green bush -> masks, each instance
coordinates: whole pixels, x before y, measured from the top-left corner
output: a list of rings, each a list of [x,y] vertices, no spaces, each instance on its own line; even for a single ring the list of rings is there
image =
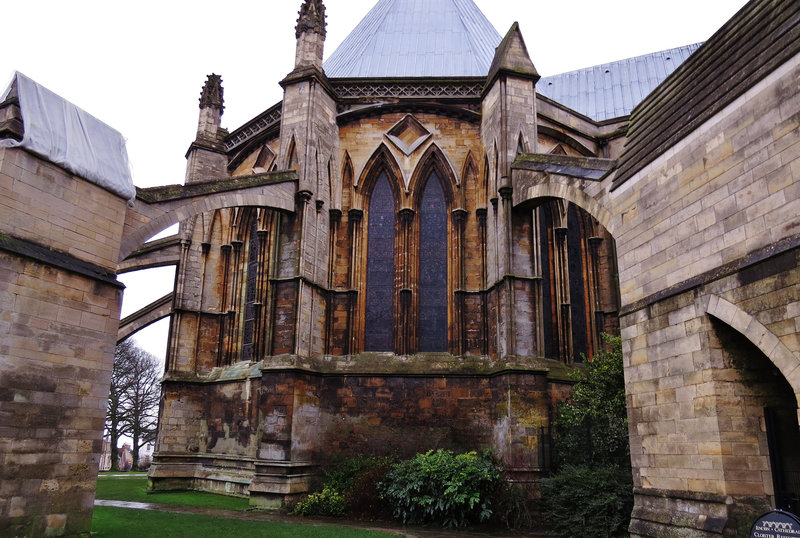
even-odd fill
[[[376,485],[386,474],[394,460],[386,458],[359,455],[355,457],[341,460],[331,464],[324,472],[317,486],[319,490],[296,504],[292,510],[297,515],[348,516],[358,518],[370,519],[391,517],[391,511],[386,503],[377,492]]]
[[[345,493],[349,493],[361,476],[372,473],[374,469],[387,469],[395,460],[387,458],[359,455],[354,457],[345,459],[337,462],[324,472],[325,478],[325,485],[329,487]]]
[[[603,335],[608,347],[594,355],[593,359],[571,376],[575,383],[570,401],[562,402],[558,405],[554,426],[553,443],[557,466],[563,463],[574,465],[591,462],[596,463],[618,463],[629,466],[629,441],[623,369],[621,338]]]
[[[498,490],[493,503],[493,518],[496,522],[504,524],[511,529],[531,529],[542,526],[541,516],[539,512],[539,500],[531,486],[517,483],[506,483]]]
[[[594,356],[593,360],[575,374],[571,401],[558,405],[553,431],[554,453],[557,457],[557,472],[541,482],[542,513],[561,536],[625,536],[633,504],[633,487],[631,470],[621,342],[620,338],[603,335],[609,347]]]
[[[606,537],[627,536],[627,529],[633,504],[632,490],[633,486],[630,468],[612,464],[601,464],[597,465],[568,465],[563,467],[559,473],[541,481],[541,505],[543,514],[550,522],[557,535],[571,537]]]
[[[345,495],[336,490],[325,486],[321,492],[312,493],[305,499],[297,503],[294,509],[295,514],[307,516],[326,516],[339,517],[345,515],[346,500]]]
[[[464,526],[471,522],[485,522],[493,515],[492,499],[502,483],[502,475],[496,458],[489,452],[479,454],[473,451],[465,454],[454,455],[450,450],[431,450],[412,459],[395,464],[377,488],[393,508],[394,516],[406,524],[415,524],[432,522],[451,527]]]
[[[347,476],[343,482],[346,486],[347,512],[350,517],[372,520],[377,519],[390,519],[392,515],[391,507],[380,495],[377,489],[377,485],[386,475],[394,461],[389,458],[363,458],[359,458],[361,464],[352,470],[351,474]]]

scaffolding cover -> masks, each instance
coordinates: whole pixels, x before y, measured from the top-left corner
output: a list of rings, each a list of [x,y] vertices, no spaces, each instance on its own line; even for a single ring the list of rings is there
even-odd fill
[[[8,89],[0,96],[0,101],[4,100],[16,84],[17,91],[24,129],[23,139],[19,141],[11,139],[0,140],[0,147],[22,147],[132,202],[136,193],[132,180],[125,141],[119,132],[17,71]]]

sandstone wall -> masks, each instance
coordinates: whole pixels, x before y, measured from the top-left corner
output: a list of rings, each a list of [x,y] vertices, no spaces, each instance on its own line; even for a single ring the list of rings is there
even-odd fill
[[[208,383],[186,383],[175,379],[165,383],[165,404],[157,459],[149,475],[154,489],[190,487],[243,494],[252,482],[251,494],[264,484],[253,472],[253,465],[289,466],[318,465],[361,454],[407,457],[428,449],[445,448],[460,451],[492,448],[517,480],[535,480],[549,465],[549,425],[555,401],[566,396],[569,384],[549,380],[544,372],[508,373],[490,376],[409,376],[385,374],[327,375],[267,369],[257,378],[257,366],[245,372],[243,364]]]
[[[609,195],[615,215],[610,226],[617,242],[623,310],[621,316],[635,481],[640,488],[632,531],[657,536],[656,522],[671,508],[645,500],[655,492],[687,492],[691,497],[685,517],[697,530],[705,502],[720,503],[721,496],[737,496],[743,499],[727,510],[729,528],[738,510],[761,511],[773,491],[764,431],[762,401],[742,379],[742,374],[730,361],[732,350],[723,345],[713,324],[720,322],[746,336],[775,365],[797,394],[800,385],[800,368],[797,318],[797,251],[800,220],[800,128],[800,94],[796,90],[800,64],[796,58],[753,87],[747,93]]]
[[[22,150],[0,148],[0,247],[0,333],[4,334],[0,352],[3,358],[0,380],[0,534],[34,536],[82,533],[89,531],[122,292],[114,276],[121,238],[125,200]]]

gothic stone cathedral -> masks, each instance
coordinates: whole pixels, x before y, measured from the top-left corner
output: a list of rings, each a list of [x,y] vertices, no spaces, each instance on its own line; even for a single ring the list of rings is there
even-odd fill
[[[305,491],[317,467],[333,458],[361,453],[408,455],[431,448],[491,448],[501,457],[512,478],[533,486],[549,465],[547,437],[555,403],[570,394],[569,372],[602,348],[601,333],[622,335],[635,501],[630,530],[632,536],[735,536],[771,506],[799,510],[800,466],[797,404],[800,376],[800,1],[752,0],[706,42],[540,79],[516,23],[502,38],[470,0],[380,0],[324,64],[325,15],[322,0],[304,0],[297,23],[295,68],[282,80],[284,100],[232,132],[222,129],[223,91],[220,76],[211,75],[202,90],[197,135],[189,148],[185,184],[143,189],[109,187],[106,169],[99,177],[41,150],[41,141],[65,139],[43,131],[28,97],[38,86],[20,75],[0,100],[0,205],[0,339],[0,534],[40,536],[89,532],[114,342],[163,316],[171,319],[156,457],[148,477],[154,490],[193,488],[249,495],[253,506],[271,507]],[[121,272],[166,264],[178,265],[174,293],[120,322]],[[108,156],[109,132],[85,140],[87,152],[126,163],[126,155]],[[178,236],[144,242],[173,222],[182,222]],[[48,103],[78,115],[75,107],[53,94]]]
[[[718,197],[690,171],[714,169],[717,139],[688,147],[689,159],[670,165],[675,173],[690,173],[669,191],[647,165],[697,121],[726,102],[708,100],[747,73],[720,50],[751,32],[746,15],[732,21],[697,55],[698,44],[541,80],[516,23],[502,39],[473,2],[381,0],[324,64],[325,9],[321,0],[306,0],[298,14],[295,68],[281,81],[285,99],[231,133],[221,128],[223,93],[220,76],[210,75],[202,91],[197,138],[189,148],[186,187],[225,178],[260,179],[286,192],[285,205],[231,207],[197,214],[184,222],[172,247],[138,252],[139,264],[172,248],[178,263],[157,455],[149,477],[155,490],[190,487],[250,495],[252,505],[273,506],[305,490],[316,467],[332,458],[363,453],[409,455],[428,448],[494,449],[514,480],[532,483],[548,469],[548,431],[556,402],[569,396],[569,372],[603,345],[601,333],[632,335],[625,343],[637,502],[632,531],[656,534],[682,498],[726,515],[692,525],[731,528],[738,516],[725,495],[768,495],[787,506],[800,489],[790,485],[799,461],[774,447],[797,439],[794,432],[772,445],[773,466],[785,469],[782,487],[765,474],[767,434],[762,416],[774,422],[773,429],[797,432],[792,391],[732,380],[770,377],[775,362],[752,350],[719,308],[768,294],[769,267],[744,278],[758,291],[728,293],[723,266],[744,267],[755,229],[733,220],[756,209],[704,208]],[[711,78],[696,110],[674,101],[673,91],[699,72]],[[767,2],[756,2],[750,9],[776,28],[791,18],[790,7],[765,14]],[[633,178],[637,173],[654,174],[647,188]],[[718,351],[695,358],[698,342]],[[658,212],[664,196],[671,197],[670,215]],[[719,416],[715,426],[702,419],[712,407]],[[766,250],[783,238],[762,238]],[[751,147],[733,159],[750,160]]]
[[[295,69],[282,81],[285,100],[230,134],[219,127],[223,104],[220,76],[211,75],[201,93],[198,135],[188,153],[187,185],[216,178],[261,175],[295,192],[291,211],[262,207],[239,207],[203,213],[183,223],[157,458],[149,476],[155,488],[194,487],[249,494],[254,502],[279,503],[287,495],[303,492],[314,466],[332,457],[362,453],[411,455],[426,448],[494,449],[515,479],[531,481],[546,469],[548,427],[555,402],[569,394],[568,370],[602,346],[601,333],[618,334],[618,295],[611,238],[604,226],[580,206],[558,199],[515,205],[510,181],[514,162],[530,170],[569,167],[586,182],[602,178],[622,141],[624,120],[596,123],[536,95],[537,74],[517,25],[502,39],[472,2],[429,2],[380,1],[323,67],[325,9],[321,1],[303,2],[298,21]],[[418,27],[394,26],[423,12],[428,20]],[[411,47],[402,58],[392,52]]]

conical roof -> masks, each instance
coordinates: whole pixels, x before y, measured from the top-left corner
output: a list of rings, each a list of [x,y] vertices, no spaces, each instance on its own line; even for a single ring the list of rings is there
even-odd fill
[[[496,49],[501,40],[501,36],[472,0],[380,0],[333,53],[323,65],[328,77],[337,78],[487,76]]]

